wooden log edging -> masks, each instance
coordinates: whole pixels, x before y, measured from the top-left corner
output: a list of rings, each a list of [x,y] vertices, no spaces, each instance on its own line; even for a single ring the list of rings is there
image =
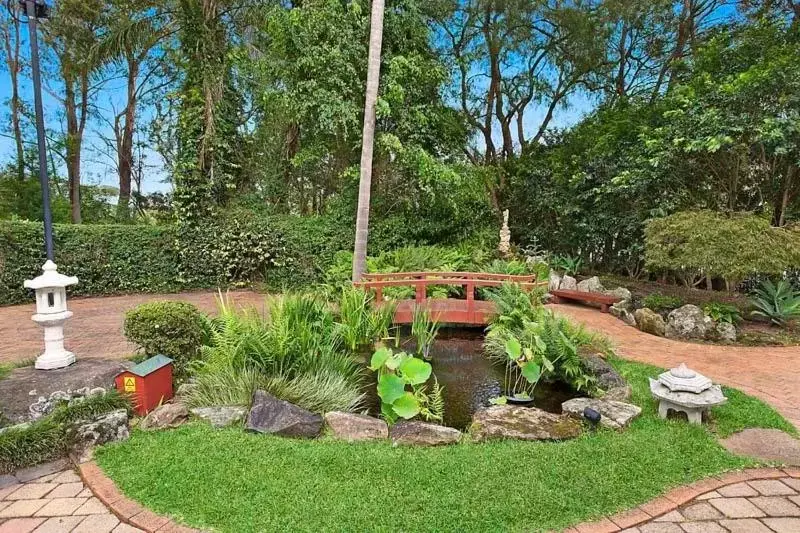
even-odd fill
[[[149,533],[199,533],[202,531],[178,523],[167,517],[161,516],[149,510],[122,494],[111,479],[97,465],[94,460],[83,463],[75,462],[75,466],[86,487],[123,523],[143,530]]]
[[[615,533],[638,526],[673,511],[700,496],[728,485],[747,481],[790,477],[800,479],[800,468],[796,467],[776,468],[756,468],[724,473],[697,481],[690,484],[675,488],[651,501],[629,510],[621,512],[609,517],[583,523],[563,529],[561,533]]]

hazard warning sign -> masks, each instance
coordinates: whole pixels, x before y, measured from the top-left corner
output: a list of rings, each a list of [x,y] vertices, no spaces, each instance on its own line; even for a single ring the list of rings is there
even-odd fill
[[[123,383],[124,391],[127,392],[134,392],[136,391],[136,387],[135,378],[133,377],[124,377],[123,379]]]

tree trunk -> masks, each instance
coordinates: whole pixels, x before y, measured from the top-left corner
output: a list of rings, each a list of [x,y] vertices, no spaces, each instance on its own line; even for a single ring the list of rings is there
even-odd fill
[[[81,224],[80,187],[80,167],[81,145],[82,140],[79,129],[77,115],[74,86],[71,80],[65,80],[65,110],[67,130],[67,136],[65,149],[66,153],[66,162],[68,179],[69,197],[71,209],[71,219],[74,224]]]
[[[19,85],[18,76],[21,69],[20,56],[20,21],[10,13],[7,24],[3,32],[5,57],[11,83],[11,97],[9,103],[13,133],[15,142],[16,154],[17,177],[21,182],[25,177],[25,157],[21,124],[21,113],[22,107],[19,92]]]
[[[352,278],[354,282],[360,280],[366,269],[366,259],[369,219],[373,152],[375,129],[375,111],[379,85],[380,69],[380,62],[383,28],[384,0],[372,0],[372,7],[369,44],[369,57],[367,77],[360,171],[360,178]]]
[[[135,131],[135,118],[137,101],[136,88],[136,83],[139,73],[139,63],[130,54],[128,58],[127,87],[127,99],[124,113],[125,121],[119,146],[118,161],[119,183],[119,193],[117,207],[117,218],[121,220],[127,220],[131,217],[129,208],[133,167],[133,139]]]

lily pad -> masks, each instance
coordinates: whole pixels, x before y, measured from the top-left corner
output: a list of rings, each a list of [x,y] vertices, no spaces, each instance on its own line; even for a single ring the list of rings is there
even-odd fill
[[[404,360],[403,360],[398,369],[404,380],[408,383],[414,385],[425,383],[430,377],[432,370],[431,364],[414,357],[410,357]]]
[[[391,404],[392,408],[395,413],[402,418],[409,419],[417,415],[420,411],[419,403],[415,397],[411,392],[407,392]]]
[[[404,395],[405,391],[405,381],[393,374],[384,374],[379,378],[377,389],[378,394],[382,401],[389,404],[393,404],[397,399]]]

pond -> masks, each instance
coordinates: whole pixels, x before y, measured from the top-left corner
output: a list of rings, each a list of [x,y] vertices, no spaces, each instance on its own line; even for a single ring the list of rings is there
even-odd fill
[[[489,405],[489,400],[503,394],[503,367],[493,364],[483,353],[482,346],[484,335],[483,328],[441,328],[431,351],[433,372],[442,388],[445,405],[444,425],[464,430],[469,427],[473,414],[478,410]],[[541,409],[554,413],[561,413],[561,405],[564,401],[581,395],[565,384],[558,382],[541,382],[536,388],[532,405]],[[367,393],[370,413],[377,416],[380,412],[380,402],[376,392],[376,374],[371,372]],[[415,349],[415,341],[406,335],[401,335],[400,349],[412,354]]]

